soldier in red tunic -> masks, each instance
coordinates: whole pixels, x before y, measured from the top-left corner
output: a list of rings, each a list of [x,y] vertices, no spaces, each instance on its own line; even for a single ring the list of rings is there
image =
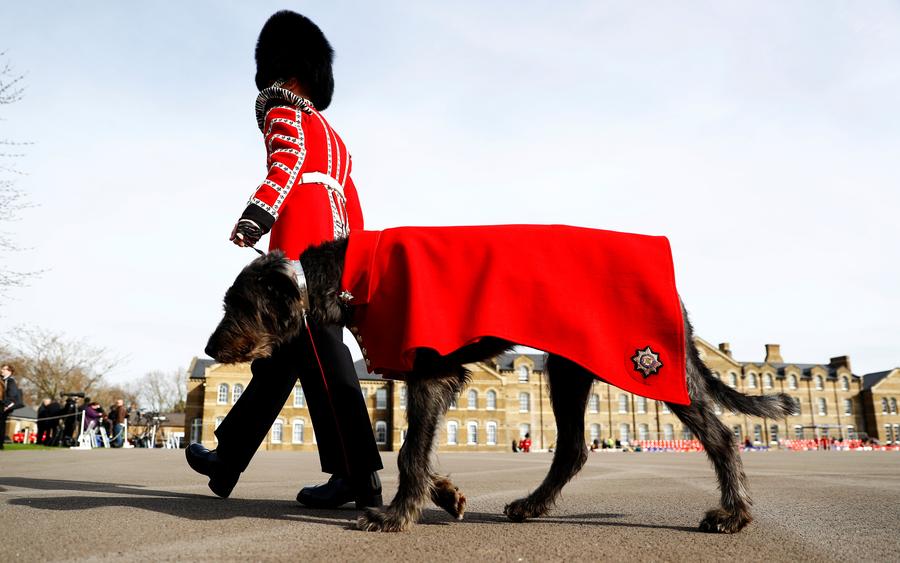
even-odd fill
[[[309,246],[348,236],[351,231],[363,229],[362,211],[351,175],[352,162],[346,145],[320,113],[330,104],[333,90],[332,49],[322,32],[309,18],[286,10],[273,15],[262,28],[256,49],[256,84],[260,91],[256,104],[257,121],[266,143],[268,175],[252,196],[232,232],[231,241],[240,246],[254,246],[265,233],[271,231],[269,249],[282,251],[293,261]],[[218,495],[227,498],[300,379],[316,434],[322,470],[333,475],[325,485],[302,488],[296,499],[305,506],[327,508],[355,500],[357,507],[381,506],[381,486],[377,472],[382,466],[365,403],[349,350],[343,345],[341,329],[310,326],[310,333],[275,350],[270,357],[252,362],[252,381],[215,432],[219,444],[212,452],[195,443],[186,451],[190,467],[210,477],[209,487]]]

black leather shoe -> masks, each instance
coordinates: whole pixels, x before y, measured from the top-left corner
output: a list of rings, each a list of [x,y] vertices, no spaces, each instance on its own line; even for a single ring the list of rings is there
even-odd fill
[[[210,478],[208,485],[212,492],[222,498],[227,498],[237,483],[240,472],[229,467],[219,457],[215,450],[210,450],[195,442],[186,449],[186,456],[188,464],[193,470]]]
[[[297,495],[297,502],[311,508],[336,508],[354,500],[357,510],[372,507],[382,507],[382,489],[380,480],[377,473],[374,472],[357,481],[352,481],[345,477],[333,475],[327,483],[318,486],[304,487]]]

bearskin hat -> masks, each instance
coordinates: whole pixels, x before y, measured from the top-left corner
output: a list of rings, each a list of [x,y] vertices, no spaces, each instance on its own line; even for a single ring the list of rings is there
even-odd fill
[[[334,86],[332,67],[334,52],[326,37],[317,25],[303,15],[287,10],[276,12],[269,18],[260,32],[255,51],[257,69],[255,80],[257,88],[261,90],[271,85],[273,81],[295,78],[305,89],[316,109],[325,110],[331,102]]]

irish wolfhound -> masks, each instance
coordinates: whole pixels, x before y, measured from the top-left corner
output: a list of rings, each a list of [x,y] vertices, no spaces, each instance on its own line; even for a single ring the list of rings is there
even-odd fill
[[[295,267],[278,251],[257,259],[243,269],[224,297],[224,317],[210,338],[206,350],[210,356],[223,363],[246,362],[270,355],[274,348],[301,335],[305,322],[347,325],[353,309],[340,298],[340,283],[348,241],[343,240],[308,249],[301,258],[307,292],[299,285]],[[418,350],[412,371],[406,374],[408,431],[398,457],[399,485],[396,495],[386,510],[367,510],[359,519],[358,528],[371,531],[402,531],[418,520],[423,503],[429,498],[460,520],[465,504],[465,498],[447,478],[436,474],[429,463],[438,425],[452,401],[466,384],[469,374],[463,364],[486,360],[510,349],[516,343],[488,338],[441,356],[430,350]],[[747,396],[722,383],[702,362],[693,343],[691,327],[684,312],[686,355],[686,374],[690,405],[668,404],[669,408],[701,442],[716,472],[721,496],[719,507],[709,510],[700,521],[700,529],[707,532],[736,533],[752,521],[746,479],[733,434],[714,413],[713,402],[729,410],[752,416],[779,419],[794,411],[794,402],[787,394]],[[553,506],[563,486],[580,471],[588,456],[584,436],[584,417],[591,387],[597,376],[566,358],[550,354],[546,366],[551,401],[558,433],[556,448],[549,472],[541,484],[527,496],[507,504],[504,511],[509,519],[517,522],[543,515]]]

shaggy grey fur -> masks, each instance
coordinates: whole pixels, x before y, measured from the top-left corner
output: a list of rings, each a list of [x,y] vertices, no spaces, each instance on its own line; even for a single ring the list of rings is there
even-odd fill
[[[439,422],[469,379],[464,364],[486,360],[510,349],[515,343],[489,338],[442,357],[430,350],[420,350],[406,379],[408,387],[408,432],[399,454],[399,485],[397,494],[386,510],[367,510],[359,519],[359,528],[371,531],[400,531],[408,529],[419,517],[422,505],[428,498],[460,520],[465,510],[465,498],[447,477],[436,475],[430,461]],[[792,413],[795,407],[789,395],[747,396],[725,385],[703,364],[693,343],[693,331],[683,307],[685,323],[686,367],[690,405],[667,404],[672,411],[701,441],[716,472],[721,494],[720,506],[707,512],[700,522],[700,530],[723,533],[736,533],[752,521],[747,482],[732,432],[714,414],[713,403],[747,415],[777,419]],[[225,316],[210,338],[206,352],[220,362],[245,362],[269,355],[273,347],[296,336],[303,326],[298,293],[291,268],[282,254],[276,252],[252,261],[240,274],[225,296]],[[551,354],[546,365],[552,406],[557,425],[557,447],[547,478],[530,494],[507,505],[504,512],[513,522],[543,516],[555,503],[563,486],[580,471],[588,456],[584,438],[584,416],[594,374],[567,359]],[[301,257],[310,295],[309,323],[348,324],[352,311],[337,299],[347,241],[337,241],[307,250]]]

